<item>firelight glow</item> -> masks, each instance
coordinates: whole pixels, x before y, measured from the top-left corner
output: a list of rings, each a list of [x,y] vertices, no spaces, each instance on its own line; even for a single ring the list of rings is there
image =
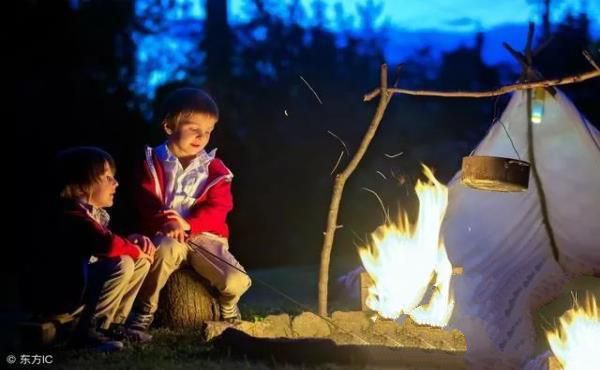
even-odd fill
[[[552,351],[560,363],[564,370],[589,370],[596,369],[600,361],[600,354],[598,350],[598,344],[600,341],[600,312],[598,308],[598,304],[595,297],[591,295],[586,295],[586,299],[583,305],[579,306],[575,301],[575,307],[565,312],[559,320],[559,325],[557,329],[549,331],[546,334]]]
[[[365,268],[375,283],[369,290],[366,305],[384,318],[395,319],[406,313],[418,324],[442,327],[446,326],[451,316],[454,306],[454,300],[450,291],[450,282],[452,274],[452,266],[447,256],[444,244],[440,237],[440,229],[448,203],[448,188],[436,180],[430,169],[423,165],[423,172],[429,181],[425,183],[418,181],[415,188],[419,201],[419,211],[417,223],[411,225],[404,211],[396,224],[385,224],[376,229],[371,236],[373,241],[368,245],[359,248],[359,254]],[[434,277],[434,281],[430,301],[426,304],[421,304]]]

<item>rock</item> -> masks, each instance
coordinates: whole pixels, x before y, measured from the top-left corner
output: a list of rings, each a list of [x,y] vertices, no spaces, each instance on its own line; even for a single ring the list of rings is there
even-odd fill
[[[291,326],[293,334],[297,337],[325,337],[331,335],[331,329],[329,324],[324,320],[320,317],[310,312],[305,312],[293,318]]]
[[[263,324],[261,325],[257,325],[257,330],[260,326],[262,333],[257,332],[255,336],[260,337],[270,338],[285,337],[292,337],[293,335],[290,316],[286,314],[281,314],[279,315],[271,315],[267,316],[264,320],[255,324]]]
[[[207,342],[212,340],[218,337],[222,334],[225,329],[233,327],[233,325],[226,322],[218,321],[203,321],[201,328],[201,337],[203,341]]]
[[[267,316],[264,320],[255,322],[243,321],[236,325],[220,321],[205,321],[202,325],[201,332],[202,340],[209,341],[219,336],[228,328],[233,328],[240,331],[257,338],[265,338],[292,337],[293,335],[289,315],[285,314],[273,315]]]
[[[377,319],[372,326],[372,332],[375,334],[387,336],[395,336],[400,329],[400,325],[396,322],[392,320]]]
[[[337,332],[341,327],[342,331],[348,331],[356,333],[360,333],[368,330],[373,326],[373,321],[369,318],[368,313],[361,311],[351,311],[347,312],[337,311],[332,314],[332,320],[336,326],[335,329]]]

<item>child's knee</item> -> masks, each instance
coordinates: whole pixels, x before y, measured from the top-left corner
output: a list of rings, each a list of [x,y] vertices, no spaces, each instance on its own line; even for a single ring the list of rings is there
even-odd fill
[[[162,239],[158,240],[157,247],[154,257],[155,263],[179,264],[185,257],[187,246],[170,237],[163,237]]]
[[[241,296],[251,285],[251,280],[247,274],[241,272],[236,270],[227,274],[224,280],[223,289],[220,293],[232,296]]]
[[[113,274],[125,277],[131,276],[133,274],[135,267],[135,262],[130,256],[124,255],[116,258],[115,264],[113,270]]]
[[[137,260],[136,260],[134,264],[135,265],[134,267],[135,271],[143,272],[145,273],[149,271],[151,264],[149,260],[145,258],[141,258]]]
[[[123,284],[131,278],[135,269],[135,263],[131,257],[127,256],[117,256],[109,259],[103,262],[105,267],[102,268],[108,279],[114,280],[118,284]]]

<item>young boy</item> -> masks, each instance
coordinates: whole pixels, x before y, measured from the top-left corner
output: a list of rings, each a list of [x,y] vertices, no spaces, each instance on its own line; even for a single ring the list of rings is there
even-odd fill
[[[124,323],[129,314],[137,293],[152,261],[155,248],[149,238],[136,234],[123,238],[108,230],[109,214],[103,209],[112,205],[118,183],[114,177],[115,167],[114,161],[109,154],[100,149],[92,147],[76,147],[59,152],[55,169],[59,195],[59,214],[56,221],[57,250],[54,256],[59,256],[61,268],[57,275],[83,278],[83,290],[81,300],[85,305],[74,340],[76,344],[104,351],[111,351],[123,348],[122,339],[146,341],[151,339],[149,334],[124,328]],[[69,290],[68,285],[80,282],[63,280],[59,290]],[[81,271],[77,277],[64,271]]]
[[[232,173],[215,155],[216,149],[208,153],[204,150],[219,116],[217,105],[209,95],[200,89],[184,88],[173,92],[165,99],[161,124],[167,138],[165,143],[155,148],[146,148],[146,156],[136,192],[139,215],[142,227],[148,235],[155,235],[154,241],[157,246],[155,259],[138,295],[129,325],[133,329],[148,330],[158,306],[160,290],[164,287],[170,275],[184,263],[188,263],[197,273],[207,279],[220,292],[221,319],[234,323],[241,319],[237,305],[241,295],[249,288],[251,282],[247,274],[228,249],[228,227],[226,218],[233,206],[231,190]]]

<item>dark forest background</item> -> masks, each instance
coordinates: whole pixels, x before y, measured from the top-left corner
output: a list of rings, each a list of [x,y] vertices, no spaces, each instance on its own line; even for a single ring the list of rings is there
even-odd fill
[[[17,145],[5,160],[17,167],[18,181],[6,180],[15,196],[7,200],[16,208],[17,233],[40,241],[44,235],[37,226],[46,217],[51,173],[44,172],[57,150],[74,145],[97,145],[115,155],[121,184],[113,212],[113,229],[129,232],[129,175],[145,144],[158,145],[163,139],[154,116],[160,98],[177,86],[197,86],[210,91],[221,108],[221,118],[210,144],[235,174],[234,186],[235,210],[230,216],[232,251],[249,268],[318,263],[333,179],[331,172],[343,148],[328,130],[343,140],[353,154],[375,110],[376,102],[362,103],[363,95],[379,85],[379,65],[384,62],[384,41],[368,21],[377,19],[382,9],[372,2],[361,10],[363,32],[333,32],[320,23],[319,1],[313,3],[316,21],[310,26],[302,26],[292,21],[301,15],[298,2],[291,2],[283,14],[274,14],[263,0],[250,1],[248,21],[233,23],[227,18],[227,0],[205,0],[206,19],[175,25],[194,37],[195,47],[189,53],[192,60],[184,80],[171,82],[158,87],[155,99],[142,99],[132,88],[136,71],[134,35],[160,35],[168,26],[162,16],[173,3],[150,0],[143,14],[136,13],[134,1],[115,0],[61,1],[30,0],[4,2],[13,9],[2,13],[4,24],[12,24],[4,57],[12,64],[7,73],[17,81],[8,108],[17,114],[8,126],[17,133],[5,139]],[[337,232],[333,258],[356,258],[356,244],[384,220],[377,199],[362,187],[376,191],[394,215],[399,207],[413,211],[416,207],[413,189],[422,162],[433,168],[440,179],[446,183],[459,168],[461,159],[482,139],[495,117],[500,114],[509,96],[492,99],[449,99],[395,96],[368,153],[345,188],[339,223],[345,226]],[[508,69],[485,64],[481,56],[486,34],[473,34],[473,46],[464,46],[443,54],[439,61],[431,59],[432,45],[414,51],[400,70],[390,64],[390,78],[403,88],[485,90],[516,81],[520,73],[516,64]],[[534,62],[545,78],[575,74],[592,69],[580,53],[587,49],[598,60],[599,41],[590,36],[590,21],[586,14],[569,14],[559,24],[545,25],[539,35],[553,34],[553,41]],[[587,82],[563,88],[581,111],[596,125],[600,122],[599,82]],[[33,257],[37,248],[57,248],[37,242],[15,248]],[[349,157],[344,153],[338,171],[347,163]],[[319,96],[321,103],[301,77],[305,79]]]

